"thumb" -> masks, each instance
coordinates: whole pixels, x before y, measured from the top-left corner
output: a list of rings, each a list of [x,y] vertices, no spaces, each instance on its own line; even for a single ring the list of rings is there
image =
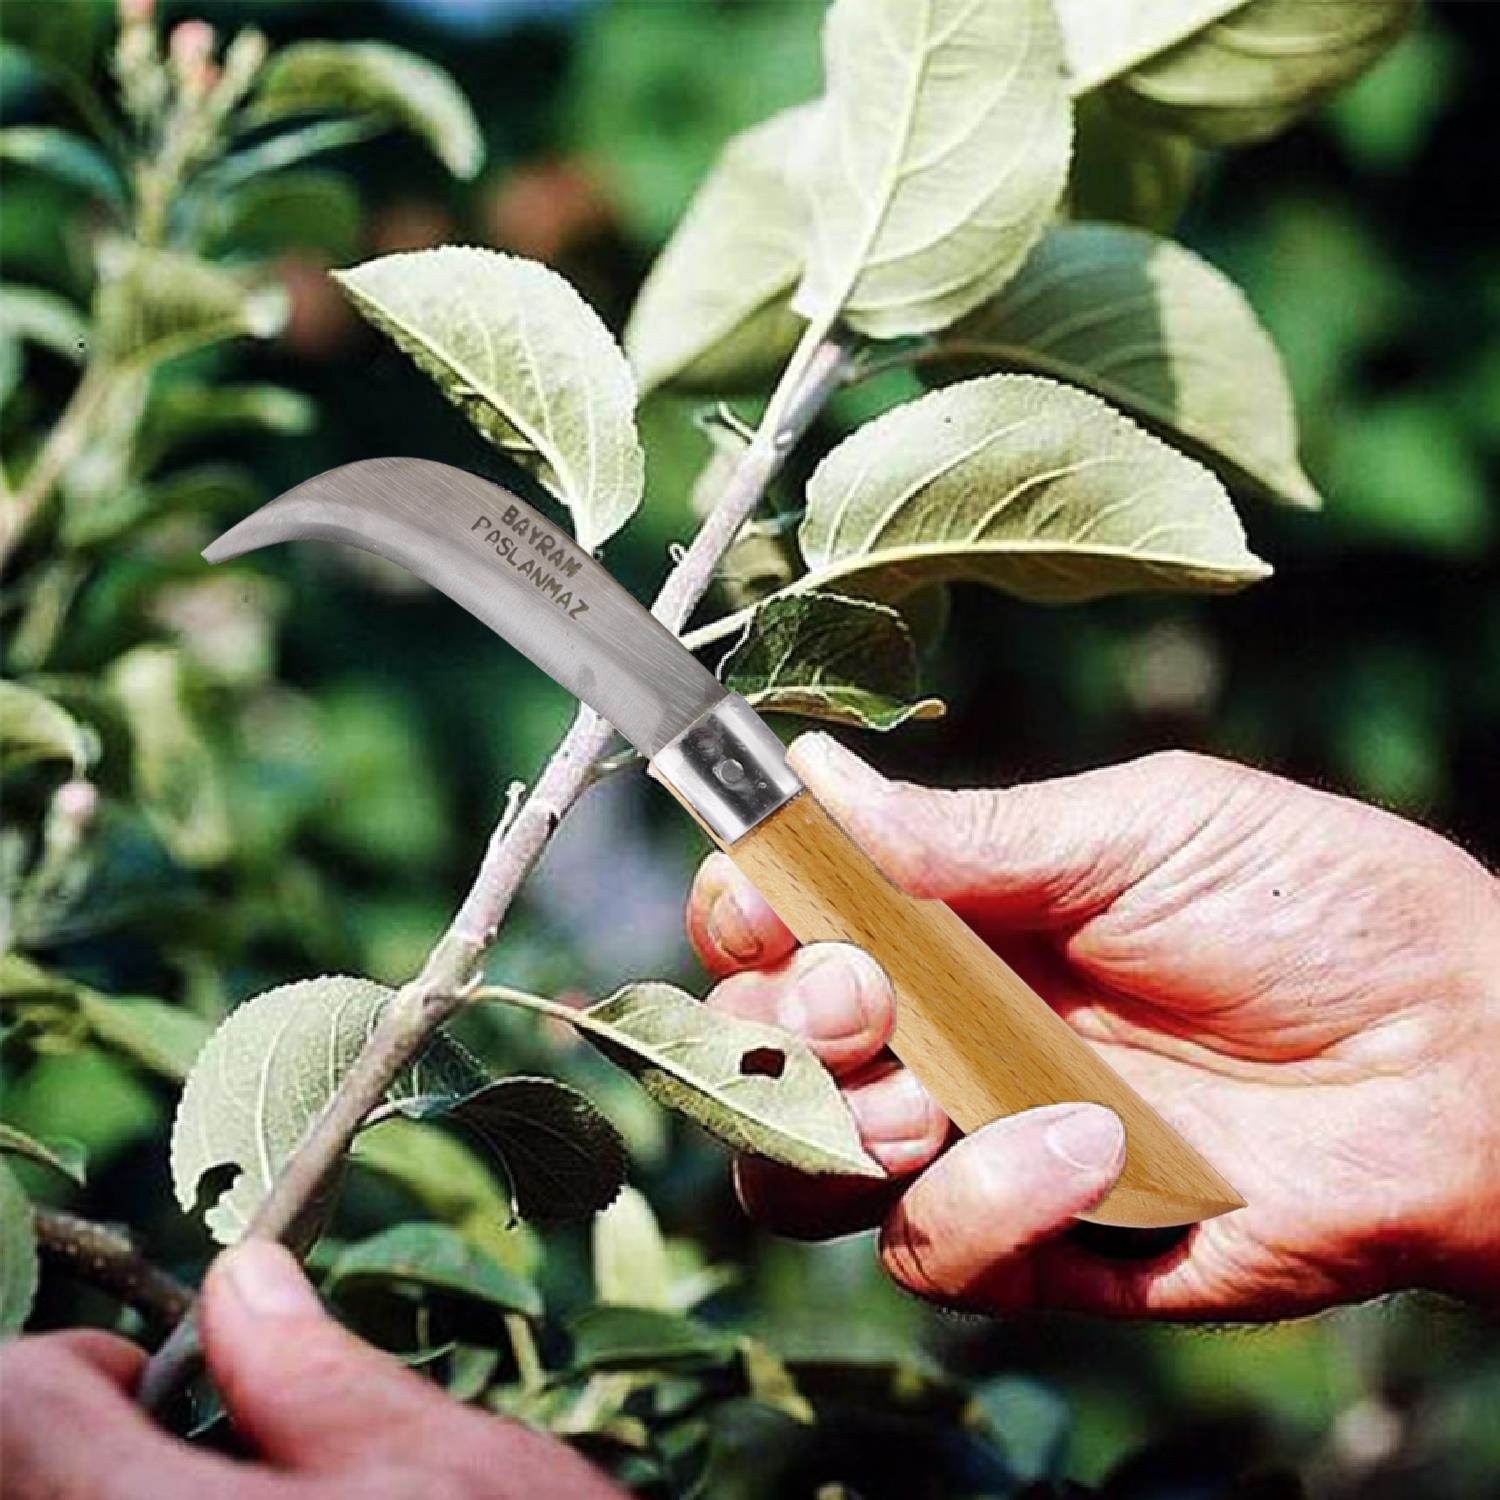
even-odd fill
[[[292,1255],[278,1244],[251,1239],[225,1252],[214,1262],[205,1281],[199,1311],[208,1366],[237,1429],[268,1461],[286,1466],[331,1469],[357,1466],[408,1444],[418,1427],[444,1412],[448,1404],[434,1388],[384,1354],[354,1337],[328,1316]]]
[[[1102,1198],[1117,1177],[1125,1156],[1125,1133],[1119,1118],[1110,1110],[1092,1103],[1067,1103],[1033,1109],[992,1122],[959,1142],[913,1185],[887,1219],[880,1237],[881,1260],[893,1278],[917,1294],[948,1304],[991,1312],[1022,1308],[1034,1301],[1034,1277],[1025,1252],[1069,1226],[1072,1220]]]
[[[1086,918],[1102,910],[1200,830],[1220,805],[1239,769],[1194,755],[1170,752],[1073,776],[1001,789],[939,790],[889,780],[826,734],[803,735],[791,748],[790,759],[798,774],[893,882],[915,895],[972,905],[1014,921],[1061,922]]]

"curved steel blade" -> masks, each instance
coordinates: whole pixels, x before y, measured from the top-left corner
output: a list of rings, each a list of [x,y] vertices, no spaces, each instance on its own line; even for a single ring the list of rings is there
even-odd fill
[[[662,625],[563,531],[502,487],[458,468],[420,458],[383,458],[357,462],[319,474],[260,508],[204,549],[204,558],[213,563],[289,539],[320,539],[356,546],[403,565],[468,610],[612,723],[648,759],[727,693],[722,684]]]

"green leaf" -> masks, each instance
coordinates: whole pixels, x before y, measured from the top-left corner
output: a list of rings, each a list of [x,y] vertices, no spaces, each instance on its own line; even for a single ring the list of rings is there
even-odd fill
[[[79,1011],[96,1040],[154,1072],[179,1082],[188,1076],[212,1029],[203,1018],[180,1006],[145,997],[106,995],[83,989],[78,996]]]
[[[71,763],[74,775],[80,775],[98,754],[97,736],[58,704],[37,690],[9,680],[0,680],[0,765],[9,770],[40,761],[61,760]]]
[[[23,344],[33,343],[76,364],[83,360],[88,338],[88,324],[69,301],[53,293],[33,286],[0,285],[0,405],[8,400],[20,382],[23,368]]]
[[[225,157],[221,163],[204,174],[206,184],[219,191],[255,180],[324,152],[341,149],[365,141],[382,129],[378,121],[367,119],[319,121],[285,131]]]
[[[734,1357],[737,1346],[734,1337],[685,1316],[656,1309],[610,1306],[588,1307],[568,1319],[568,1328],[573,1340],[573,1366],[580,1371],[677,1368],[721,1364]]]
[[[646,278],[625,329],[625,347],[644,392],[665,385],[692,392],[736,393],[768,386],[786,363],[805,324],[790,311],[787,303],[802,274],[807,215],[802,198],[788,178],[789,159],[804,139],[815,108],[801,107],[783,112],[729,141]]]
[[[1415,10],[1414,0],[1175,0],[1132,0],[1102,8],[1095,0],[1056,0],[1075,91],[1081,93],[1113,81],[1116,95],[1166,124],[1213,146],[1260,140],[1279,132],[1368,67],[1401,36]]]
[[[854,330],[879,339],[932,332],[955,320],[998,290],[1019,268],[1057,206],[1065,182],[1071,138],[1071,111],[1064,81],[1061,37],[1048,0],[977,4],[972,0],[835,0],[825,24],[827,96],[808,147],[804,185],[813,219],[807,269],[792,306],[815,323],[841,316]]]
[[[86,1151],[78,1141],[56,1138],[44,1141],[37,1139],[14,1127],[0,1122],[0,1153],[16,1155],[40,1164],[82,1186],[85,1182]]]
[[[189,709],[180,654],[170,647],[138,646],[110,666],[107,679],[111,692],[120,704],[132,736],[132,775],[135,792],[150,824],[176,859],[193,868],[223,863],[232,850],[232,837],[224,791],[215,761]]]
[[[1492,491],[1482,456],[1454,419],[1451,403],[1438,393],[1415,392],[1378,401],[1343,414],[1329,457],[1331,487],[1339,499],[1335,515],[1348,534],[1460,561],[1481,554],[1497,531]]]
[[[673,1310],[675,1304],[674,1292],[675,1277],[664,1236],[648,1201],[637,1189],[626,1185],[613,1203],[594,1219],[592,1229],[592,1257],[596,1299],[600,1304]]]
[[[39,126],[15,126],[0,130],[0,161],[28,167],[93,196],[117,209],[124,209],[126,202],[124,187],[112,163],[85,138],[55,127]]]
[[[973,1391],[971,1423],[996,1439],[1010,1467],[1020,1480],[1031,1482],[1061,1479],[1066,1472],[1069,1444],[1072,1434],[1072,1414],[1067,1402],[1054,1390],[1025,1376],[1009,1375],[986,1380]]]
[[[1118,221],[1162,233],[1168,232],[1178,221],[1191,196],[1203,154],[1189,138],[1158,127],[1116,106],[1106,94],[1093,94],[1079,101],[1075,110],[1075,146],[1068,192],[1068,215],[1071,219]]]
[[[650,982],[627,986],[589,1009],[573,1012],[572,1021],[609,1059],[631,1072],[646,1091],[661,1104],[687,1116],[734,1149],[761,1155],[808,1172],[880,1177],[883,1173],[862,1148],[857,1128],[832,1078],[800,1038],[769,1026],[712,1012],[684,991],[667,984]]]
[[[9,1166],[0,1161],[0,1340],[9,1339],[20,1332],[30,1312],[38,1284],[38,1261],[31,1205]]]
[[[505,1193],[488,1167],[468,1145],[440,1128],[394,1117],[360,1133],[352,1149],[352,1160],[405,1190],[432,1217],[452,1226],[475,1248],[508,1269],[526,1275],[536,1270],[542,1254],[535,1234],[515,1219]]]
[[[810,480],[801,543],[811,571],[797,587],[839,589],[898,599],[925,585],[959,579],[984,583],[1037,602],[1070,602],[1141,589],[1222,590],[1238,588],[1268,575],[1269,568],[1248,550],[1241,525],[1225,492],[1209,471],[1150,436],[1090,394],[1030,376],[993,376],[948,387],[893,410],[854,433],[826,457]]]
[[[179,380],[158,390],[147,408],[138,437],[141,467],[147,470],[182,444],[198,442],[246,430],[281,435],[302,435],[314,427],[317,408],[302,392],[273,384],[207,385]],[[222,477],[225,471],[216,466],[206,472]]]
[[[226,1245],[240,1237],[277,1173],[360,1052],[394,991],[365,979],[337,975],[297,982],[266,991],[240,1005],[214,1032],[191,1071],[178,1105],[171,1140],[171,1172],[177,1200],[185,1212],[194,1209],[204,1177],[217,1168],[236,1168],[231,1184],[208,1209],[205,1222],[217,1241]]]
[[[508,1183],[515,1211],[526,1219],[553,1219],[588,1216],[609,1206],[624,1183],[627,1160],[623,1139],[603,1114],[580,1091],[550,1078],[506,1077],[459,1095],[427,1094],[401,1101],[397,1106],[408,1118],[452,1124],[472,1134],[499,1166]]]
[[[380,258],[336,275],[360,311],[408,354],[489,441],[521,460],[537,464],[539,477],[572,512],[578,542],[591,551],[621,527],[639,506],[644,484],[644,460],[634,425],[635,385],[626,359],[591,308],[566,281],[540,264],[490,250],[453,246]]]
[[[373,1283],[401,1283],[415,1290],[438,1293],[533,1318],[541,1317],[543,1309],[539,1291],[529,1280],[489,1258],[446,1224],[412,1223],[395,1226],[349,1246],[333,1262],[325,1286],[334,1297]]]
[[[344,261],[354,254],[359,241],[363,211],[359,195],[346,176],[330,171],[307,170],[251,180],[219,201],[213,223],[212,248],[242,255],[272,255],[290,248],[315,250],[332,261]]]
[[[75,363],[82,360],[88,334],[87,321],[65,298],[40,288],[18,285],[0,286],[0,341],[31,341]]]
[[[108,28],[110,10],[98,4],[56,4],[49,0],[34,0],[31,4],[8,0],[0,9],[0,36],[6,45],[21,48],[53,72],[75,75],[85,81],[92,71],[92,64]]]
[[[484,143],[471,108],[448,73],[421,56],[384,43],[307,41],[286,46],[272,57],[260,75],[253,100],[255,118],[268,119],[309,112],[369,114],[410,131],[423,140],[454,175],[467,180],[476,176],[484,161]]]
[[[821,593],[787,593],[769,600],[755,610],[744,634],[721,663],[720,674],[725,684],[763,712],[779,712],[883,731],[893,729],[908,720],[938,718],[945,712],[941,700],[921,697],[916,650],[906,624],[896,610],[874,602]]]
[[[113,362],[152,365],[200,347],[241,335],[269,338],[279,331],[286,315],[286,299],[278,287],[253,287],[231,272],[184,253],[122,245],[116,241],[100,255],[100,287],[95,301],[95,319],[101,351]]]
[[[945,382],[995,370],[1031,371],[1082,385],[1134,415],[1154,431],[1208,463],[1228,485],[1303,507],[1317,507],[1321,499],[1299,465],[1292,397],[1277,351],[1240,291],[1212,266],[1169,240],[1122,226],[1063,224],[1048,232],[1018,277],[1000,295],[950,329],[939,342],[936,362],[922,372]]]
[[[60,1036],[74,1044],[89,1038],[161,1075],[179,1081],[186,1077],[210,1030],[208,1023],[189,1010],[150,998],[104,994],[40,966],[12,951],[0,956],[0,999],[44,1035]]]

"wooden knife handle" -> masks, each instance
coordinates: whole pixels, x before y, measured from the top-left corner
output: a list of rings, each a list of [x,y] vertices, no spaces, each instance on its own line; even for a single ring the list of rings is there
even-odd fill
[[[1121,1117],[1127,1132],[1127,1162],[1114,1189],[1083,1218],[1101,1224],[1146,1228],[1190,1223],[1244,1206],[1237,1192],[948,907],[939,901],[914,899],[894,887],[809,792],[801,792],[729,846],[726,850],[801,942],[844,941],[864,949],[882,966],[896,990],[896,1024],[891,1046],[960,1128],[968,1132],[997,1117],[1039,1105],[1086,1099],[1108,1106]]]

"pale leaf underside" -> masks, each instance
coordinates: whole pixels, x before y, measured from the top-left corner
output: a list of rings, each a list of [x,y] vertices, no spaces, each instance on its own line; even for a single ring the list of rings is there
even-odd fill
[[[592,551],[628,520],[642,500],[645,461],[635,432],[635,384],[625,357],[593,311],[564,279],[537,263],[478,247],[449,247],[392,255],[340,272],[337,277],[363,315],[388,335],[492,443],[536,467],[540,479],[570,510],[579,542]]]
[[[1000,375],[956,384],[887,413],[852,435],[825,459],[810,481],[801,541],[810,571],[797,588],[827,588],[896,600],[927,584],[956,580],[980,581],[1038,602],[1067,602],[1138,589],[1224,590],[1254,582],[1270,570],[1248,550],[1241,525],[1221,485],[1208,470],[1152,437],[1091,394],[1034,377]]]
[[[208,1209],[206,1223],[220,1244],[238,1240],[280,1169],[358,1055],[393,992],[369,979],[336,976],[291,983],[258,995],[235,1010],[210,1038],[189,1076],[178,1106],[171,1142],[171,1168],[176,1197],[185,1212],[194,1208],[203,1178],[217,1168],[234,1168],[233,1182]]]
[[[884,339],[931,332],[954,320],[997,290],[1019,266],[1057,205],[1065,180],[1072,132],[1060,37],[1049,0],[836,0],[825,27],[827,89],[801,183],[813,217],[806,271],[792,305],[815,323],[840,317],[857,332]]]
[[[573,1017],[573,1023],[611,1059],[631,1072],[654,1099],[692,1119],[734,1148],[766,1156],[807,1172],[881,1176],[881,1170],[864,1151],[856,1126],[831,1076],[800,1039],[771,1027],[711,1012],[690,995],[663,982],[631,985]]]
[[[802,271],[807,212],[788,179],[789,160],[810,129],[812,106],[786,110],[729,141],[646,278],[625,331],[625,346],[644,392],[666,383],[687,391],[733,392],[770,384],[790,354],[804,324],[786,305]]]
[[[1210,144],[1227,145],[1262,139],[1281,130],[1366,69],[1403,33],[1415,9],[1414,0],[1117,0],[1105,7],[1093,0],[1057,0],[1075,88],[1079,93],[1111,82],[1117,94],[1171,127]]]
[[[1121,226],[1064,223],[1049,231],[1017,278],[996,297],[944,334],[926,373],[942,381],[1003,369],[1030,371],[1080,384],[1133,414],[1170,439],[1186,445],[1230,483],[1294,505],[1315,507],[1320,499],[1296,459],[1296,427],[1291,396],[1276,349],[1237,288],[1209,264],[1168,240]]]

